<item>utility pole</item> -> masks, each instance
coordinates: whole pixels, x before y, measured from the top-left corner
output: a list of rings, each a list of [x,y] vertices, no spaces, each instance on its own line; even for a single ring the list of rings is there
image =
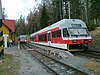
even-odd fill
[[[63,13],[63,3],[62,5],[63,1],[64,0],[60,0],[59,5],[60,3],[60,19],[63,19],[64,18]]]
[[[70,20],[70,1],[68,1],[68,6],[69,18]]]
[[[4,39],[3,41],[3,36],[2,23],[2,5],[1,0],[0,1],[0,56],[4,55],[4,48],[3,43]]]
[[[71,18],[70,15],[71,10],[70,9],[70,0],[68,0],[68,2],[66,4],[68,8],[68,14],[69,20]]]

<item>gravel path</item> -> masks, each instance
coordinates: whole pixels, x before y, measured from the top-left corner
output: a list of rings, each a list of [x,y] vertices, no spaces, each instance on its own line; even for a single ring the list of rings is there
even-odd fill
[[[35,58],[30,55],[26,50],[22,49],[18,50],[17,47],[18,46],[14,46],[11,48],[9,48],[6,50],[5,51],[6,54],[10,54],[14,56],[14,60],[18,60],[16,61],[19,65],[19,70],[18,71],[19,75],[52,75],[47,72],[46,71],[42,65],[38,62],[37,62]]]

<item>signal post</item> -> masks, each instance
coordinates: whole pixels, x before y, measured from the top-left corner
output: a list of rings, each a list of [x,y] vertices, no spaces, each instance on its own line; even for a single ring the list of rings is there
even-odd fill
[[[2,23],[2,5],[1,0],[0,1],[0,56],[4,55],[4,48],[3,44],[4,40],[3,41],[3,36]]]

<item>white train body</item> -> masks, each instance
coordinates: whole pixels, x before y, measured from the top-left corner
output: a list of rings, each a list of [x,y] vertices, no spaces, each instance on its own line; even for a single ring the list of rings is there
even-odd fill
[[[81,48],[85,48],[84,46],[88,47],[87,46],[87,45],[92,43],[92,38],[89,34],[89,32],[86,25],[82,20],[76,19],[64,19],[47,27],[38,31],[39,32],[36,32],[30,35],[30,39],[33,44],[33,42],[35,43],[44,45],[58,48],[70,50],[71,49]]]

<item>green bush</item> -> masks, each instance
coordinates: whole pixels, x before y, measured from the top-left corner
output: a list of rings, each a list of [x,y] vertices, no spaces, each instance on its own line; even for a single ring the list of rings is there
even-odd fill
[[[91,25],[87,25],[87,26],[89,30],[90,31],[95,30],[96,26],[95,24],[89,24]]]

